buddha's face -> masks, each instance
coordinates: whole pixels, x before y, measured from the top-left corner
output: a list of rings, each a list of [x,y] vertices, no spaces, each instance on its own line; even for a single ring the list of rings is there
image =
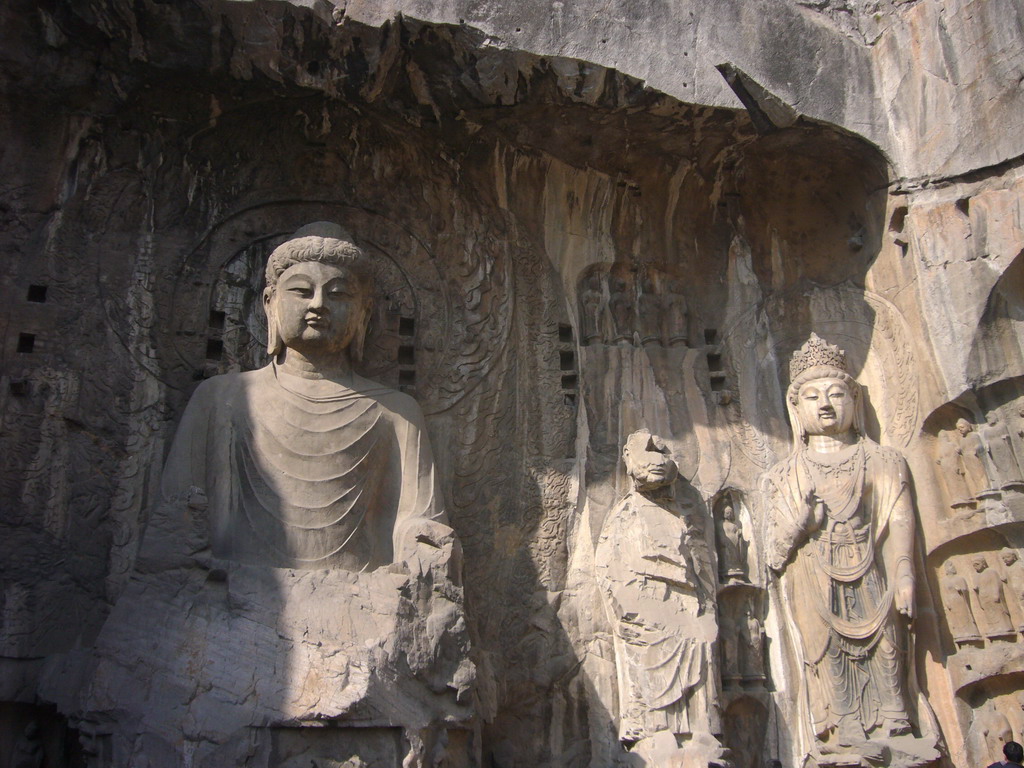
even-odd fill
[[[280,274],[275,290],[265,293],[265,301],[276,316],[278,331],[283,344],[298,351],[341,352],[347,349],[366,321],[367,299],[358,278],[348,270],[332,264],[310,261],[293,265]]]
[[[988,568],[988,562],[983,558],[978,558],[973,560],[972,564],[976,572],[980,573],[984,571]]]
[[[852,428],[855,409],[855,403],[850,387],[845,381],[835,378],[823,378],[810,381],[801,386],[798,393],[796,409],[805,433],[809,435],[836,435],[848,432]]]
[[[1011,550],[1009,551],[1005,551],[1001,553],[1001,559],[1005,566],[1009,567],[1013,565],[1018,559],[1017,553]]]
[[[627,443],[623,452],[623,458],[627,472],[633,479],[638,490],[649,490],[670,485],[676,478],[679,469],[670,455],[666,444],[657,436],[640,433],[631,436]]]

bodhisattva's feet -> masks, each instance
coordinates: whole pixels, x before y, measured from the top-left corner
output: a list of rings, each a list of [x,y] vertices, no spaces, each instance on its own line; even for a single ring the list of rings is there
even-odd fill
[[[909,721],[905,718],[886,718],[883,723],[883,732],[890,736],[901,736],[911,733],[911,727]]]
[[[849,717],[840,720],[835,732],[837,744],[841,747],[851,747],[862,743],[867,739],[866,734],[862,726],[855,718]]]

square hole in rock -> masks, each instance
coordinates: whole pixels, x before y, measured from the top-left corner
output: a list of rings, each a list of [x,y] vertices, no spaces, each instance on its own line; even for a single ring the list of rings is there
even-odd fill
[[[43,285],[29,285],[28,287],[26,299],[30,302],[37,303],[45,303],[47,292],[47,286]]]
[[[34,351],[35,335],[28,333],[20,333],[18,339],[16,351],[19,353],[31,353]]]

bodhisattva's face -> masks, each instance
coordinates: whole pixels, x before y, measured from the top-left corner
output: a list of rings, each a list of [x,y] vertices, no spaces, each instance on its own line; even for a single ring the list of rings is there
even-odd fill
[[[311,261],[293,265],[280,274],[275,291],[264,298],[276,314],[279,335],[283,344],[300,352],[332,352],[341,353],[349,347],[364,321],[367,298],[358,280],[350,271],[332,264]]]
[[[833,378],[814,379],[803,385],[798,392],[797,411],[805,433],[809,435],[837,435],[846,433],[852,428],[855,409],[855,402],[849,386],[844,380]]]
[[[657,437],[653,436],[645,442],[637,441],[627,445],[623,454],[626,469],[639,490],[649,490],[669,485],[675,480],[678,473],[678,467],[669,454],[667,446]]]

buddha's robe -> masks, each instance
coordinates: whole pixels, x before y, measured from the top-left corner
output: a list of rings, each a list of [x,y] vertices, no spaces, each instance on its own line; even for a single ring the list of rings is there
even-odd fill
[[[352,389],[328,380],[300,378],[271,365],[259,370],[213,377],[199,385],[186,410],[165,467],[162,487],[164,499],[189,498],[193,507],[205,507],[210,550],[214,557],[252,565],[292,568],[370,570],[404,557],[413,546],[417,522],[444,519],[436,484],[432,457],[419,406],[408,396],[357,376]]]

